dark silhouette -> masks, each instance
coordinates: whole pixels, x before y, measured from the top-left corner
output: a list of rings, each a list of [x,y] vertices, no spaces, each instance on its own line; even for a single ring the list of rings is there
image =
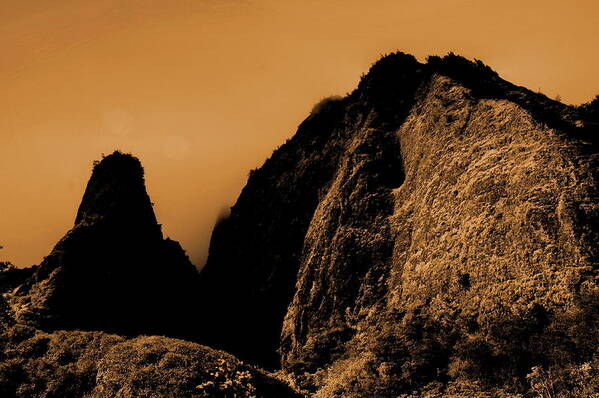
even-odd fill
[[[198,328],[208,326],[196,315],[201,304],[198,294],[198,273],[178,243],[163,237],[144,186],[143,169],[138,159],[130,155],[115,152],[96,163],[76,217],[75,225],[38,267],[20,270],[7,266],[0,270],[0,287],[2,292],[9,292],[7,301],[0,295],[0,397],[75,397],[154,396],[295,398],[301,396],[283,382],[223,352],[190,342],[158,336],[144,336],[150,334],[195,339]]]
[[[130,155],[114,152],[95,165],[76,217],[74,228],[66,234],[20,289],[18,295],[24,297],[33,296],[35,304],[19,315],[24,320],[44,329],[67,329],[100,330],[128,335],[144,334],[162,334],[172,336],[190,336],[196,328],[197,318],[193,315],[197,304],[197,272],[177,242],[163,238],[144,185],[143,169],[138,159]]]

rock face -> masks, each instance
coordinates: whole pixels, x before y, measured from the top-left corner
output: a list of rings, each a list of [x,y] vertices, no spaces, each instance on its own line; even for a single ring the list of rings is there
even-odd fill
[[[115,152],[96,164],[76,217],[75,225],[55,247],[30,277],[10,299],[17,321],[24,322],[46,329],[69,329],[98,330],[129,335],[142,333],[175,336],[185,336],[195,329],[197,320],[193,315],[193,309],[197,304],[197,272],[178,243],[163,237],[144,184],[143,169],[138,159],[132,156]]]
[[[307,390],[321,397],[395,397],[407,391],[465,383],[489,391],[501,385],[509,391],[523,391],[531,385],[525,376],[536,366],[559,373],[597,360],[599,201],[597,127],[598,100],[576,109],[504,81],[488,67],[453,55],[443,58],[431,57],[425,65],[399,52],[380,59],[349,96],[324,102],[300,125],[297,134],[251,175],[229,217],[216,225],[206,266],[200,277],[204,300],[212,299],[202,318],[212,326],[204,335],[205,340],[246,359],[274,367],[277,361]],[[570,388],[565,375],[561,388]]]
[[[278,366],[278,349],[283,318],[294,293],[295,282],[306,235],[316,209],[331,182],[334,178],[347,150],[347,141],[353,134],[352,125],[364,122],[361,107],[369,101],[376,105],[382,114],[376,116],[378,123],[396,126],[411,106],[419,81],[410,75],[398,74],[384,81],[373,75],[362,83],[390,89],[380,92],[374,90],[363,93],[362,103],[351,103],[346,99],[331,99],[323,101],[300,126],[296,135],[268,159],[263,167],[252,172],[247,185],[243,190],[229,217],[216,226],[212,237],[208,261],[201,275],[201,295],[212,305],[203,307],[203,317],[214,327],[203,331],[208,342],[269,367]],[[370,183],[391,186],[399,184],[403,177],[394,137],[382,129],[362,134],[363,144],[357,151],[375,150],[379,156],[365,165]],[[387,199],[373,194],[370,212]],[[403,56],[404,61],[417,69],[418,63],[410,56]],[[354,214],[356,223],[361,223],[363,214]],[[347,115],[348,106],[355,110],[355,115]],[[417,76],[425,73],[421,68]]]

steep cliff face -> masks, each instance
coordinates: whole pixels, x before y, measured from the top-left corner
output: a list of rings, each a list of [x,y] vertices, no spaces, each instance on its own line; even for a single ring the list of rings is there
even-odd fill
[[[338,169],[347,151],[377,151],[378,157],[363,166],[369,170],[367,178],[387,186],[397,185],[402,178],[401,167],[395,145],[396,139],[382,128],[372,133],[366,127],[362,135],[362,144],[349,149],[348,142],[353,139],[355,125],[383,126],[389,124],[396,127],[410,107],[421,76],[425,73],[413,57],[398,54],[398,61],[407,65],[404,72],[383,80],[378,77],[386,74],[387,64],[379,65],[382,73],[366,79],[361,84],[370,88],[361,93],[357,102],[349,98],[324,100],[299,127],[297,134],[267,160],[262,168],[252,171],[247,185],[231,210],[231,215],[216,226],[212,237],[208,261],[201,274],[200,289],[203,301],[210,304],[202,308],[202,317],[211,326],[202,331],[202,336],[207,342],[268,367],[279,366],[278,349],[283,318],[294,293],[296,276],[300,265],[305,236],[315,211]],[[367,104],[372,104],[379,113],[367,113]],[[362,214],[355,214],[355,222],[360,223]]]
[[[591,105],[579,108],[569,107],[502,80],[490,68],[452,55],[422,64],[399,52],[381,59],[352,94],[325,107],[302,123],[296,136],[275,152],[263,167],[252,174],[229,218],[216,227],[207,266],[201,276],[204,295],[215,298],[206,317],[216,329],[208,340],[246,358],[269,364],[280,354],[281,364],[305,389],[319,396],[393,396],[415,389],[461,382],[487,390],[500,386],[516,391],[527,388],[526,376],[534,366],[557,369],[590,361],[597,350],[598,283],[597,274],[599,228],[597,130]]]
[[[9,298],[17,321],[30,323],[45,329],[69,329],[100,330],[125,334],[156,333],[183,337],[194,330],[196,320],[193,316],[193,308],[196,304],[197,272],[177,242],[163,238],[146,191],[140,162],[132,156],[115,152],[96,164],[82,200],[74,226],[43,261],[30,278]]]
[[[382,396],[392,396],[421,381],[463,377],[498,385],[525,375],[533,365],[588,359],[596,343],[592,330],[597,330],[592,314],[597,309],[596,250],[598,205],[591,158],[580,157],[580,148],[565,135],[543,126],[517,105],[505,100],[473,99],[470,91],[444,76],[433,75],[397,135],[406,180],[397,189],[389,190],[387,212],[372,212],[367,225],[355,226],[355,217],[343,218],[342,213],[361,211],[374,201],[369,196],[359,194],[366,184],[351,184],[365,174],[354,164],[343,166],[317,209],[307,234],[296,292],[285,319],[282,350],[284,366],[295,372],[317,373],[324,366],[332,370],[323,376],[321,396],[336,393],[360,396],[371,390]]]

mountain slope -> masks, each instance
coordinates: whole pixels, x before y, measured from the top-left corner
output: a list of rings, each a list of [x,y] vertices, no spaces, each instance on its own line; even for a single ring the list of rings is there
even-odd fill
[[[281,364],[306,389],[320,396],[391,396],[429,386],[463,382],[489,390],[499,387],[522,392],[529,384],[525,377],[534,366],[561,369],[591,361],[597,349],[598,286],[597,275],[599,226],[597,131],[591,104],[583,108],[570,107],[504,81],[488,67],[451,55],[421,64],[410,56],[397,52],[378,61],[352,94],[323,104],[301,124],[296,135],[274,153],[262,168],[254,171],[227,219],[215,227],[207,265],[201,275],[202,296],[215,298],[202,317],[214,327],[204,335],[207,342],[247,359],[273,367],[280,356]]]

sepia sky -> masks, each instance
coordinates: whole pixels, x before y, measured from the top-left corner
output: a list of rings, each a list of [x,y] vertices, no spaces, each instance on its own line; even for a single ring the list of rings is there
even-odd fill
[[[590,101],[599,91],[597,40],[599,36],[599,3],[595,1],[517,0],[384,0],[380,1],[328,0],[1,0],[0,5],[0,241],[0,258],[21,267],[39,263],[72,224],[94,160],[117,149],[136,154],[145,166],[147,187],[165,235],[180,241],[196,265],[203,265],[211,229],[219,212],[233,204],[247,178],[248,170],[260,166],[273,149],[290,137],[315,102],[328,95],[342,95],[354,89],[360,77],[381,54],[396,50],[412,53],[422,61],[428,55],[452,51],[468,57],[481,59],[510,81],[573,104]]]

